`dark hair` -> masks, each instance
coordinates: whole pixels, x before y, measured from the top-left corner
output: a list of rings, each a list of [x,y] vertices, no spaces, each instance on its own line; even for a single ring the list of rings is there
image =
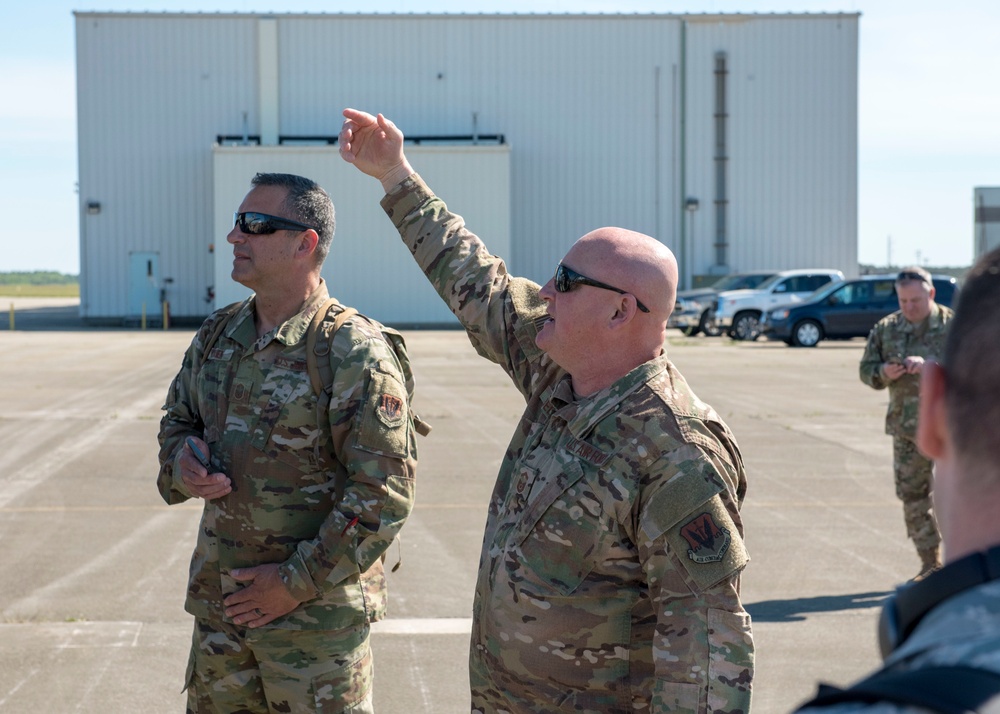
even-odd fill
[[[944,364],[947,377],[947,402],[949,414],[949,428],[960,456],[970,462],[992,467],[993,472],[1000,473],[1000,451],[996,448],[1000,435],[1000,310],[1000,249],[996,249],[982,257],[972,268],[959,294],[955,315],[949,324],[944,356]]]
[[[277,173],[257,173],[251,181],[252,187],[267,186],[277,186],[286,189],[287,193],[284,206],[289,215],[284,217],[315,227],[319,237],[316,252],[318,263],[322,264],[329,252],[335,229],[335,213],[333,204],[327,192],[315,182],[307,178],[291,174]]]

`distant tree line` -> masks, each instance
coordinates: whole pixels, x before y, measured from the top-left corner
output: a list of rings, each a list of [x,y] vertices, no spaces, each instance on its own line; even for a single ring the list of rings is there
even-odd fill
[[[59,273],[52,271],[42,271],[16,272],[0,272],[0,285],[74,285],[79,283],[79,276]]]

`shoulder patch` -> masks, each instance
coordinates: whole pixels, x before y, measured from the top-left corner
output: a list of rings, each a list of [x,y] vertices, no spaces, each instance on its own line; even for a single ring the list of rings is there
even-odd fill
[[[409,450],[409,414],[405,387],[396,377],[376,369],[370,369],[364,408],[359,417],[361,421],[356,438],[359,447],[372,452],[397,457],[407,457]]]
[[[680,534],[690,546],[687,552],[687,557],[696,563],[702,564],[721,561],[729,547],[732,539],[728,530],[716,523],[711,512],[706,510],[695,517],[680,527]]]
[[[750,560],[742,539],[720,496],[716,495],[707,502],[694,509],[689,518],[684,519],[665,534],[667,543],[698,588],[706,589],[742,570]]]
[[[404,402],[402,398],[392,393],[384,392],[379,396],[378,400],[377,413],[380,420],[388,426],[397,426],[405,417]]]

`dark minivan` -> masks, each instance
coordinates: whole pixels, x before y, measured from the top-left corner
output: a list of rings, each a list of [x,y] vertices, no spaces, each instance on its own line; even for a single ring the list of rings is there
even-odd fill
[[[760,326],[763,334],[772,339],[780,339],[793,346],[812,347],[824,339],[843,339],[867,336],[874,325],[882,318],[899,309],[895,291],[896,274],[871,275],[826,286],[802,302],[773,309],[764,315]],[[951,276],[935,275],[931,277],[935,290],[935,302],[951,307],[957,291],[957,281]]]

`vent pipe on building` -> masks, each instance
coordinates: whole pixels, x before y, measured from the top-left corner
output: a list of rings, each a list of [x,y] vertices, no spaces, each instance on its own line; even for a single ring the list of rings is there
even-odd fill
[[[726,53],[718,51],[715,55],[715,111],[714,115],[715,131],[715,153],[714,157],[715,167],[715,213],[716,235],[715,245],[716,261],[713,272],[724,274],[729,273],[728,262],[727,212],[727,166],[728,162],[726,138],[727,118],[726,102],[727,76]]]
[[[274,16],[258,17],[258,51],[259,113],[261,145],[270,146],[278,145],[280,132],[279,93],[279,70],[278,21]]]

